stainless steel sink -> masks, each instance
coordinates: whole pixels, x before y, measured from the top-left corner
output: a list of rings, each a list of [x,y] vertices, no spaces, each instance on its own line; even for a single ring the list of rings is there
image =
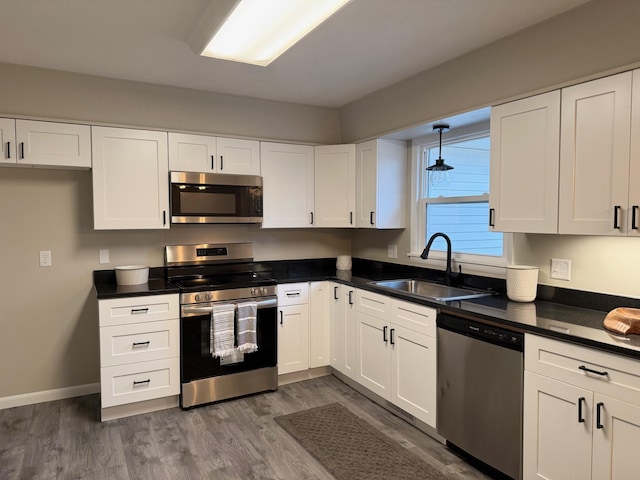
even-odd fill
[[[419,297],[435,300],[444,301],[463,300],[493,295],[484,291],[458,287],[444,285],[418,279],[396,279],[398,280],[375,281],[370,283],[376,286],[387,289],[402,292]]]

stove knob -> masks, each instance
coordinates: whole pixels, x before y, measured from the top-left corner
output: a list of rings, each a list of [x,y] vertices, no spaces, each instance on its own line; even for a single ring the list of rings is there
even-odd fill
[[[267,295],[267,289],[265,287],[261,287],[260,290],[260,294],[263,295]]]
[[[252,296],[256,296],[257,294],[257,289],[255,288],[251,288],[251,294]]]
[[[211,301],[213,299],[213,295],[210,293],[206,293],[205,298],[206,296],[206,301]]]
[[[195,300],[196,302],[200,302],[201,300],[201,295],[197,294],[195,296]]]

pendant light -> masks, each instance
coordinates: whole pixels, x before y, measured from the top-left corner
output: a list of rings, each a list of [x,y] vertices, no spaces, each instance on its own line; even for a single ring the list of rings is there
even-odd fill
[[[429,180],[431,185],[440,187],[450,185],[450,176],[448,172],[454,168],[444,163],[441,152],[442,150],[442,132],[450,129],[448,124],[436,124],[432,127],[434,131],[439,130],[439,153],[438,158],[435,160],[435,164],[428,167],[426,169],[429,173],[430,178]]]

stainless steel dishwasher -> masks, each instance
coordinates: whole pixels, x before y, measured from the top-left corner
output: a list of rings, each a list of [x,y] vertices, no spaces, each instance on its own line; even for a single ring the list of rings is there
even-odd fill
[[[523,387],[523,356],[524,336],[522,332],[516,332],[447,314],[439,314],[437,320],[437,391],[437,432],[447,440],[447,445],[471,456],[507,476],[518,480],[522,478],[522,409]]]

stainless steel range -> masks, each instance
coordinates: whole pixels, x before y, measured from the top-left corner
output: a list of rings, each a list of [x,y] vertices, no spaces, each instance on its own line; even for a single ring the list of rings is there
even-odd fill
[[[258,276],[253,269],[252,243],[232,243],[165,246],[165,266],[167,278],[180,288],[181,372],[181,407],[186,408],[277,388],[277,301],[275,280]]]

